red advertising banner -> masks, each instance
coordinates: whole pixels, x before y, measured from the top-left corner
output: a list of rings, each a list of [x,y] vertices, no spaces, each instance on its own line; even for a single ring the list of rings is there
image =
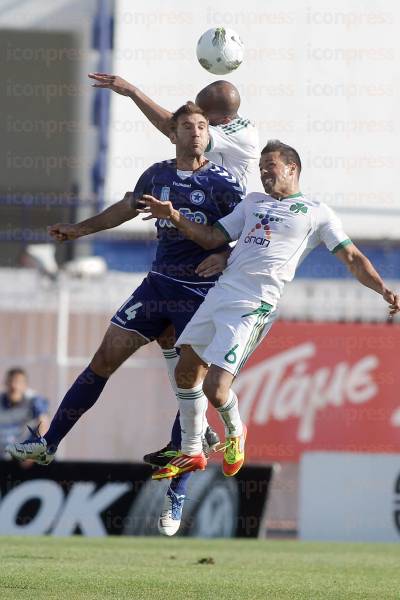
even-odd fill
[[[248,362],[235,383],[242,418],[248,423],[247,460],[252,461],[297,461],[303,452],[309,450],[323,450],[373,452],[400,452],[400,326],[380,324],[357,324],[278,322]]]

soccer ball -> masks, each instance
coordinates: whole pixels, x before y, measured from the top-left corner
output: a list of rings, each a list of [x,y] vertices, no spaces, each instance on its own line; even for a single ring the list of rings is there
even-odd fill
[[[203,33],[198,41],[196,51],[199,62],[203,68],[212,73],[218,75],[223,75],[231,72],[239,67],[243,60],[244,48],[243,42],[237,33],[233,30],[222,27],[217,27],[210,29]]]

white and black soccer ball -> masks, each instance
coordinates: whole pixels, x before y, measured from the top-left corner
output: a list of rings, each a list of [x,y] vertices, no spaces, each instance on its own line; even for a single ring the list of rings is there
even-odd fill
[[[202,67],[211,73],[218,75],[228,74],[239,67],[243,61],[244,49],[244,45],[239,35],[231,29],[220,27],[216,27],[208,30],[202,34],[198,41],[196,50],[198,60]]]

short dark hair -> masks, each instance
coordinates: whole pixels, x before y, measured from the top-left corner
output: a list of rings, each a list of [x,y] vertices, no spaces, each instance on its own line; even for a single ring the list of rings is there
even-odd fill
[[[269,140],[266,145],[261,152],[261,155],[271,152],[278,152],[286,164],[293,163],[297,165],[299,173],[300,174],[302,167],[301,160],[299,155],[297,151],[292,147],[276,139],[277,140]]]
[[[171,120],[171,127],[172,129],[176,128],[177,122],[180,116],[183,115],[199,114],[203,116],[208,123],[208,119],[205,113],[198,105],[191,101],[188,101],[183,105],[176,110],[172,115]]]
[[[13,368],[8,369],[5,375],[5,379],[7,380],[17,375],[22,375],[26,377],[24,378],[27,378],[27,374],[25,370],[21,367],[11,367]]]

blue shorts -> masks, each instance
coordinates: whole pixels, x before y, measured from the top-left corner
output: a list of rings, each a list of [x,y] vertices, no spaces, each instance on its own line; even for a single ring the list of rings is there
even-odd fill
[[[185,327],[204,300],[208,291],[212,288],[214,284],[200,284],[178,282],[161,275],[150,272],[140,285],[117,311],[111,319],[112,323],[124,329],[139,333],[150,341],[156,340],[170,324],[174,325],[177,338],[181,335]]]

